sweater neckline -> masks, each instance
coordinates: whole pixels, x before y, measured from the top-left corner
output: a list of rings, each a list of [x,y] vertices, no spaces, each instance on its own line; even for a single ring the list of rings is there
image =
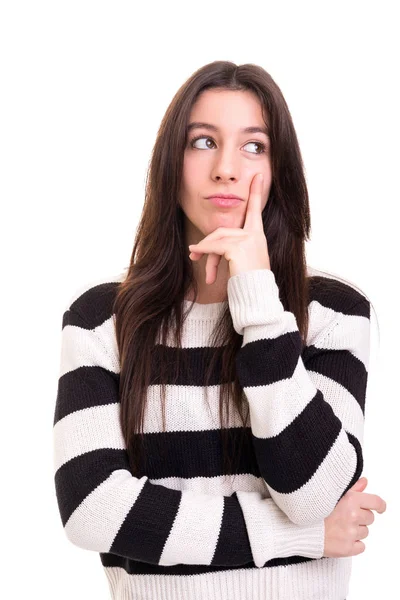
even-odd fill
[[[203,303],[194,302],[184,299],[183,303],[183,307],[185,312],[192,306],[191,310],[186,319],[193,320],[217,320],[220,316],[227,305],[229,300],[225,300],[220,302],[203,304]]]

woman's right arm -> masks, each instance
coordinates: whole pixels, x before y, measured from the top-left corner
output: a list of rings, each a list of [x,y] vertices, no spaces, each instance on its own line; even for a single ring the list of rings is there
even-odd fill
[[[148,477],[135,478],[131,473],[119,418],[120,409],[118,383],[119,366],[114,344],[104,342],[112,337],[113,319],[107,319],[98,327],[91,327],[78,311],[67,309],[63,316],[60,371],[54,419],[53,440],[55,488],[62,524],[69,540],[78,547],[103,553],[109,553],[158,565],[194,564],[226,566],[244,565],[252,561],[260,568],[271,559],[296,555],[318,558],[322,557],[324,548],[324,521],[305,526],[294,524],[271,498],[263,498],[259,492],[238,491],[229,496],[217,495],[188,490],[175,490],[149,481]]]

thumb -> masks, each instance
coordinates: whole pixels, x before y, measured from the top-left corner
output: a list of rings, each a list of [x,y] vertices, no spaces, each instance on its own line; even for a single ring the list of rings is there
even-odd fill
[[[350,489],[354,491],[363,491],[366,487],[368,483],[368,481],[366,477],[363,477],[359,479]]]

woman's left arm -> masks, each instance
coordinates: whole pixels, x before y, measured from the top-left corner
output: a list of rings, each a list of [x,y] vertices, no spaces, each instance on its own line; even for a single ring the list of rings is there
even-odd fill
[[[309,524],[327,517],[347,490],[360,478],[363,468],[362,443],[370,342],[370,304],[366,297],[354,305],[344,302],[340,313],[316,303],[323,325],[310,344],[302,350],[302,341],[294,314],[285,310],[279,298],[279,293],[274,274],[269,268],[239,272],[228,280],[228,302],[235,330],[244,338],[236,357],[237,375],[249,404],[253,443],[260,472],[275,502],[295,524]]]

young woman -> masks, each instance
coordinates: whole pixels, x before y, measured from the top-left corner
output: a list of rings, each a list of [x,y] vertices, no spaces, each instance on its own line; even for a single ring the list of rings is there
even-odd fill
[[[369,353],[371,303],[361,290],[339,278],[319,274],[305,263],[305,243],[311,231],[308,196],[299,146],[289,110],[280,90],[268,73],[257,65],[216,61],[196,71],[175,95],[161,123],[150,165],[144,207],[127,272],[79,291],[63,315],[61,368],[54,422],[55,485],[62,522],[69,540],[79,547],[99,552],[113,599],[186,599],[306,599],[343,600],[348,593],[352,556],[363,553],[374,510],[384,513],[385,501],[377,495],[364,493],[362,442]]]

